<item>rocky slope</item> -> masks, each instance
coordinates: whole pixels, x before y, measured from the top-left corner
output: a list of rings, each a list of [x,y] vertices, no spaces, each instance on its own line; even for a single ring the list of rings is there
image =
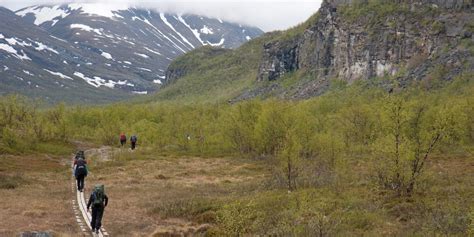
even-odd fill
[[[275,96],[287,98],[306,98],[324,93],[329,87],[332,80],[337,79],[350,84],[357,80],[370,80],[374,78],[393,78],[397,83],[383,84],[389,91],[399,86],[405,87],[415,80],[431,80],[438,77],[449,81],[461,73],[473,72],[474,66],[474,18],[472,1],[455,0],[451,1],[435,0],[404,0],[382,1],[328,0],[323,2],[320,11],[303,24],[285,32],[277,32],[262,44],[259,51],[255,50],[259,55],[257,74],[251,87],[246,89],[232,100],[239,100],[262,96]],[[176,71],[175,64],[169,67]],[[238,54],[240,49],[231,53]]]
[[[36,97],[40,97],[49,102],[59,101],[78,102],[107,102],[127,98],[136,94],[145,94],[158,90],[165,80],[165,70],[171,61],[180,55],[204,45],[211,45],[224,48],[234,48],[263,33],[260,29],[194,15],[167,14],[145,9],[128,8],[124,6],[113,7],[90,3],[47,6],[34,6],[19,10],[15,14],[4,8],[0,11],[0,42],[3,46],[0,50],[1,67],[0,74],[4,82],[0,88],[0,93],[18,92]]]

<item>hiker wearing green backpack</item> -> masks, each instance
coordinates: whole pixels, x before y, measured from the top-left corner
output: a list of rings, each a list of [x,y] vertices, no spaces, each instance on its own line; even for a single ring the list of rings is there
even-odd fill
[[[108,203],[108,198],[106,194],[105,195],[105,190],[104,185],[100,184],[96,185],[89,199],[87,206],[87,211],[92,205],[92,214],[91,225],[92,231],[98,234],[101,227],[102,215],[103,217],[104,210]]]

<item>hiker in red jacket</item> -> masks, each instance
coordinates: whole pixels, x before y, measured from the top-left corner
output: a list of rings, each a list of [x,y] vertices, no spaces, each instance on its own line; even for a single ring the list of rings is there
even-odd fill
[[[125,134],[123,133],[121,133],[120,136],[120,141],[122,148],[126,143],[127,139]]]

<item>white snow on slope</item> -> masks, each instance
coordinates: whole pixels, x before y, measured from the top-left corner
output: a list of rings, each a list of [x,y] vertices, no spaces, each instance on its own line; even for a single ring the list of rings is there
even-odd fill
[[[19,39],[13,38],[5,38],[6,41],[11,45],[19,45],[24,47],[29,46],[33,46],[29,43],[27,43],[23,41],[19,41]]]
[[[246,40],[248,41],[252,39],[251,38],[250,36],[246,36]]]
[[[132,93],[137,94],[145,95],[148,94],[148,91],[132,91]]]
[[[31,62],[31,58],[30,58],[22,51],[21,50],[22,54],[21,56],[14,48],[7,44],[0,43],[0,50],[2,50],[7,52],[11,54],[15,57],[21,60],[30,60]]]
[[[26,70],[23,70],[24,73],[30,76],[34,76],[34,74]]]
[[[224,43],[225,39],[223,38],[222,37],[219,43],[211,43],[208,41],[207,43],[212,46],[217,47],[218,46],[222,46]]]
[[[107,59],[112,60],[113,60],[113,59],[110,53],[104,52],[102,52],[101,55]]]
[[[40,42],[36,42],[35,40],[35,42],[38,46],[34,48],[39,51],[46,50],[52,52],[56,54],[59,54],[59,52],[48,46]]]
[[[153,80],[153,83],[158,84],[162,84],[162,81],[159,79],[155,79],[157,80]]]
[[[35,18],[34,24],[39,25],[45,22],[50,21],[58,17],[63,18],[69,15],[65,10],[61,9],[59,5],[51,7],[40,7],[36,6],[30,7],[16,13],[18,15],[22,17],[23,17],[29,13],[34,14]]]
[[[177,31],[176,30],[167,20],[164,14],[162,13],[160,13],[160,17],[164,23],[180,36],[183,41],[187,43],[187,44],[191,46],[192,49],[196,48],[182,35],[182,34]]]
[[[66,79],[73,80],[72,78],[63,74],[59,72],[54,72],[46,69],[42,69],[45,71],[51,74],[59,77],[63,79]]]
[[[186,27],[190,29],[196,38],[200,41],[202,45],[206,45],[205,44],[201,38],[200,39],[200,34],[198,30],[194,29],[188,24],[186,22],[182,17],[182,15],[178,15],[178,20],[186,26]]]
[[[144,71],[151,72],[153,71],[147,68],[139,67],[137,69]]]
[[[200,29],[200,32],[204,34],[214,34],[214,33],[211,28],[210,28],[205,25],[204,25],[202,29]]]
[[[147,47],[144,47],[146,50],[150,52],[158,55],[162,55],[162,54]]]
[[[117,85],[127,85],[132,87],[135,86],[131,83],[128,83],[127,80],[123,81],[116,82],[116,81],[102,79],[101,77],[95,76],[92,78],[86,76],[82,73],[78,72],[75,72],[74,75],[75,76],[80,78],[87,82],[89,84],[97,88],[98,88],[101,86],[105,86],[110,88],[114,88],[116,84]]]
[[[111,18],[124,18],[118,14],[117,11],[129,9],[127,4],[120,3],[120,1],[116,1],[118,2],[110,2],[109,4],[105,3],[74,3],[68,4],[68,7],[73,10],[79,10],[84,14],[93,15]]]
[[[53,35],[49,35],[50,37],[63,42],[69,42],[65,40],[54,36]]]
[[[145,19],[143,20],[139,18],[137,18],[150,26],[159,33],[159,34],[172,43],[175,47],[176,48],[180,50],[184,53],[186,53],[187,52],[180,47],[172,40],[165,34],[164,34],[156,27],[147,20],[149,19]],[[154,35],[158,37],[156,34]]]
[[[26,43],[26,42],[16,38],[4,38],[4,36],[2,35],[0,35],[0,39],[4,39],[11,45],[18,45],[24,47],[29,46],[27,47],[32,47],[33,45],[30,43]],[[39,51],[46,50],[47,50],[56,54],[60,54],[57,51],[50,47],[40,42],[34,41],[33,42],[30,38],[29,40],[32,42],[36,43],[38,46],[34,47],[36,51],[37,50]]]
[[[137,53],[135,52],[134,54],[141,57],[145,58],[149,58],[149,56],[145,54]]]
[[[76,28],[82,30],[89,32],[93,32],[99,35],[103,35],[102,34],[101,30],[93,28],[89,26],[82,24],[71,24],[70,27],[72,29]]]

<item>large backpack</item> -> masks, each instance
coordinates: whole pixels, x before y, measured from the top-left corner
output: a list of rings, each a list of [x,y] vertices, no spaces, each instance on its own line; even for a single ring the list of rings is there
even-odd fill
[[[93,204],[94,206],[103,205],[103,204],[105,197],[105,190],[104,185],[100,184],[99,184],[94,187],[93,196],[94,197]]]
[[[81,175],[85,175],[86,176],[88,172],[87,170],[86,161],[84,159],[80,158],[77,161],[76,165],[75,174],[77,176]]]
[[[132,136],[131,137],[131,142],[136,142],[137,141],[137,137],[134,135]]]
[[[122,141],[126,141],[126,136],[123,134],[120,135],[120,140]]]
[[[75,158],[75,160],[81,159],[79,158],[85,159],[84,151],[81,150],[77,152]]]

